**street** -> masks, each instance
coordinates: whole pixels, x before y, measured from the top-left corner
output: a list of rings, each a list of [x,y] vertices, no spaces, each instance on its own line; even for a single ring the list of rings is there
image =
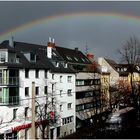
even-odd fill
[[[107,130],[107,125],[106,125],[103,123],[101,123],[97,126],[92,125],[79,129],[77,132],[66,137],[64,138],[67,139],[139,139],[140,137],[140,118],[138,114],[137,117],[132,117],[137,119],[131,119],[131,122],[129,122],[131,124],[128,124],[128,121],[127,124],[127,128],[125,124],[124,126],[120,128],[117,126],[114,126],[119,124],[114,124],[111,126],[112,128],[108,129]],[[112,127],[118,127],[117,129],[112,129],[114,128]],[[135,115],[134,113],[133,115]]]

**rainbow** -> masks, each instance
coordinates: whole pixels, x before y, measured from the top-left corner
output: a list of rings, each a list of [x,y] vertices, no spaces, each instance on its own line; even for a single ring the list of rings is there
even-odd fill
[[[127,20],[138,22],[140,22],[140,17],[138,16],[134,16],[134,15],[118,13],[110,12],[80,12],[78,13],[70,13],[57,15],[45,17],[38,19],[32,21],[27,23],[22,24],[4,32],[0,33],[0,38],[1,40],[6,38],[19,32],[23,32],[26,29],[30,29],[36,26],[38,26],[44,23],[47,24],[47,23],[56,22],[59,20],[63,20],[72,19],[79,17],[88,17],[97,18],[97,17],[101,18],[105,17],[104,18],[116,19]]]

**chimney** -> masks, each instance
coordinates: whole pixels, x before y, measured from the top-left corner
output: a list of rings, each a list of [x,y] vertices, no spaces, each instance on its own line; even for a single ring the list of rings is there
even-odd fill
[[[52,49],[55,48],[54,37],[53,40],[50,36],[49,39],[47,49],[47,56],[48,58],[52,58]]]
[[[87,54],[88,59],[94,59],[94,55],[90,53]]]
[[[14,47],[14,37],[12,36],[9,40],[9,46]]]
[[[88,52],[87,57],[91,62],[94,62],[94,55],[90,53],[89,54]]]
[[[48,47],[55,48],[54,37],[53,39],[50,37],[49,36]]]

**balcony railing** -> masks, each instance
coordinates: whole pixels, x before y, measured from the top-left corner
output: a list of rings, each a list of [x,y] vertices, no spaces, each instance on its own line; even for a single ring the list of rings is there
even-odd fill
[[[19,85],[19,77],[14,77],[4,78],[0,77],[0,85],[13,85],[11,86],[15,85]]]
[[[19,105],[20,103],[20,101],[19,96],[11,96],[9,97],[0,97],[0,105]]]

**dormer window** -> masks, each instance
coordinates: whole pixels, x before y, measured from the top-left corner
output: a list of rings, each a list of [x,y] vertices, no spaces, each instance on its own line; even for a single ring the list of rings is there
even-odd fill
[[[117,72],[118,71],[121,69],[117,68]]]
[[[57,61],[55,64],[56,67],[59,67],[59,63]]]
[[[16,56],[16,63],[19,63],[19,56]]]
[[[67,68],[68,66],[68,64],[66,62],[64,65],[64,68]]]
[[[30,53],[30,61],[35,62],[36,60],[36,55],[34,53]]]
[[[52,55],[57,56],[55,52],[52,53],[54,54]]]
[[[127,71],[127,68],[124,68],[124,71]]]
[[[81,58],[84,63],[85,61],[85,59]]]
[[[65,57],[69,60],[72,60],[72,58],[68,56]]]
[[[73,58],[77,61],[79,60],[75,57]]]
[[[36,54],[32,52],[24,52],[23,51],[24,55],[28,61],[32,62],[36,62]]]

